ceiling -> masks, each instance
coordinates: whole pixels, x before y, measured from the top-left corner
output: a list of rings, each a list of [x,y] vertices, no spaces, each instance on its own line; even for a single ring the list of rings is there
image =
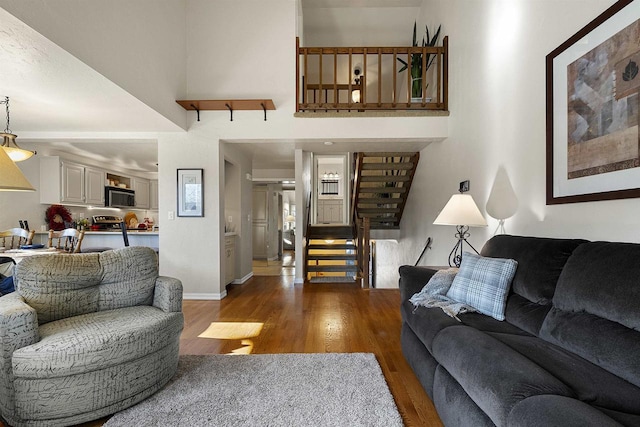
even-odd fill
[[[99,133],[107,130],[125,135],[135,132],[169,132],[182,131],[179,127],[54,43],[0,7],[0,63],[12,65],[0,67],[0,97],[10,96],[11,130],[18,135],[18,144],[49,154],[66,154],[106,161],[118,168],[157,172],[157,144],[154,139],[117,139],[111,140],[66,138],[66,135]],[[388,149],[390,141],[333,141],[333,146],[325,145],[323,140],[308,141],[250,141],[238,142],[240,148],[254,158],[254,168],[264,169],[294,168],[294,153],[296,148],[314,152],[383,151]],[[362,7],[419,7],[423,0],[302,0],[303,8]],[[403,151],[420,150],[430,141],[404,141]],[[4,111],[0,109],[0,123],[4,127]]]

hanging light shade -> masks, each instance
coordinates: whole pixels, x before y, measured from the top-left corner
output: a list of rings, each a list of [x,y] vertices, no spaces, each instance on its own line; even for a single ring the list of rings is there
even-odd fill
[[[15,140],[18,136],[12,133],[9,127],[10,122],[9,105],[9,97],[5,96],[5,101],[0,101],[0,104],[5,104],[6,108],[6,127],[4,131],[0,133],[3,139],[2,144],[3,149],[14,162],[24,161],[36,154],[36,151],[32,151],[20,148]]]
[[[2,147],[11,159],[15,162],[23,161],[28,159],[34,155],[37,151],[32,151],[20,148],[16,143],[15,140],[17,136],[15,134],[7,133],[0,133],[0,135],[3,138]]]
[[[35,191],[35,189],[28,181],[16,164],[11,160],[9,156],[4,150],[0,150],[0,191]]]

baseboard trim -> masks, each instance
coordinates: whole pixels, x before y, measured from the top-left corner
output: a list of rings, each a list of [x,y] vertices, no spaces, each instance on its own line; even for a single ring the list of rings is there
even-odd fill
[[[225,290],[220,293],[183,293],[183,300],[221,300],[227,296],[227,291]]]
[[[236,279],[232,282],[230,283],[235,284],[243,284],[247,281],[253,277],[253,271],[243,277],[239,279]]]

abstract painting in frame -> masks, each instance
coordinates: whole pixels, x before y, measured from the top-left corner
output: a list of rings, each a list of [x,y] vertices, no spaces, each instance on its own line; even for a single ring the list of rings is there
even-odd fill
[[[547,145],[547,204],[556,204],[640,197],[640,143],[639,120],[640,64],[640,0],[620,0],[548,55],[546,59]]]
[[[203,169],[177,169],[178,193],[178,217],[204,217],[203,184]]]

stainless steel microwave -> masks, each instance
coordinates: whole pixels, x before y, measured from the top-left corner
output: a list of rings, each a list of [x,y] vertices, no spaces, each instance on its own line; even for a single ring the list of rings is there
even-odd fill
[[[135,206],[135,194],[134,190],[108,186],[105,189],[105,207],[116,207],[120,208],[133,207]]]

